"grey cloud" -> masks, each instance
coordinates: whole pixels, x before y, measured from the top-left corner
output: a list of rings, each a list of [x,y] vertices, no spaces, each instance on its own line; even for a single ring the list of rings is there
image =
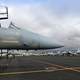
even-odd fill
[[[4,27],[4,25],[8,26],[10,22],[11,21],[12,21],[18,26],[22,28],[25,28],[26,29],[42,35],[49,37],[55,41],[59,42],[65,45],[66,46],[71,46],[78,47],[76,46],[80,47],[80,38],[79,40],[80,36],[80,31],[79,24],[78,24],[80,21],[80,16],[73,15],[69,14],[71,15],[67,14],[62,16],[61,14],[61,16],[57,14],[55,14],[55,12],[50,11],[49,8],[46,7],[42,5],[29,5],[25,6],[10,6],[9,11],[9,20],[6,21],[7,25],[2,21],[3,25]]]

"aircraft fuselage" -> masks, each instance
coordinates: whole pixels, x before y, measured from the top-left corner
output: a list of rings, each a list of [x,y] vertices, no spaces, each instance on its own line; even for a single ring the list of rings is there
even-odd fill
[[[0,28],[0,49],[27,49],[25,50],[34,49],[52,49],[62,47],[62,46],[55,44],[50,40],[47,38],[39,35],[35,33],[30,32],[22,29],[18,29],[4,28]]]

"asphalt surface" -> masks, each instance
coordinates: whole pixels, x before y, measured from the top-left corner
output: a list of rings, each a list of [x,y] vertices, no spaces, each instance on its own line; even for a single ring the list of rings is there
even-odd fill
[[[21,57],[16,57],[15,59],[11,59],[11,58],[7,60],[8,59],[3,58],[5,59],[0,59],[0,80],[80,80],[80,57],[78,56],[69,57],[59,56],[60,57],[56,56],[25,56]]]

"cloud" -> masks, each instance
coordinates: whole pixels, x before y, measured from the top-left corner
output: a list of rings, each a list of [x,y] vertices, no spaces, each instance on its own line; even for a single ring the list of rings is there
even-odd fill
[[[63,15],[58,13],[57,15],[54,9],[53,11],[54,7],[52,10],[49,6],[45,5],[39,4],[33,5],[35,4],[27,4],[29,5],[19,6],[9,6],[9,20],[6,20],[6,25],[3,20],[2,22],[4,27],[5,26],[8,26],[10,22],[11,21],[12,21],[17,25],[22,28],[24,28],[31,31],[39,34],[42,35],[49,37],[52,39],[54,40],[52,41],[57,41],[65,45],[65,46],[74,47],[72,46],[76,47],[80,47],[80,27],[79,29],[80,25],[80,15],[77,15],[77,12],[76,15],[71,13],[63,13]]]

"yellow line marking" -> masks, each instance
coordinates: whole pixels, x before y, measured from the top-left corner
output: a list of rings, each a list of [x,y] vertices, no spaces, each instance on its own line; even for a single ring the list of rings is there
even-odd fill
[[[21,74],[27,74],[34,73],[47,72],[51,72],[63,70],[65,69],[58,69],[56,70],[40,70],[32,71],[28,71],[16,72],[12,72],[4,73],[0,73],[0,76],[8,75],[12,75]]]
[[[64,69],[65,70],[69,70],[77,72],[80,72],[80,70],[74,69],[76,68],[70,67],[68,68],[61,65],[53,64],[48,62],[42,61],[36,60],[38,61],[34,60],[31,60],[33,61],[46,64],[51,65],[54,67],[54,66],[60,68]]]
[[[42,61],[36,60],[38,61],[35,60],[31,60],[33,61],[46,64],[50,65],[54,67],[58,67],[57,68],[53,70],[54,69],[48,70],[40,70],[32,71],[28,71],[16,72],[12,72],[4,73],[0,73],[0,76],[4,75],[2,76],[7,75],[11,75],[24,74],[36,73],[45,72],[51,72],[63,70],[68,70],[78,72],[80,72],[80,70],[75,69],[75,67],[69,67],[69,68],[59,65],[53,64],[48,62]],[[63,68],[61,69],[56,69],[58,68]]]
[[[75,69],[80,69],[80,67],[71,67]]]
[[[33,61],[46,64],[50,65],[54,67],[54,66],[56,67],[63,68],[67,68],[65,67],[60,65],[54,64],[48,62],[36,60],[31,60]]]
[[[80,70],[75,69],[70,67],[71,68],[65,68],[65,70],[69,70],[77,72],[80,72]]]

